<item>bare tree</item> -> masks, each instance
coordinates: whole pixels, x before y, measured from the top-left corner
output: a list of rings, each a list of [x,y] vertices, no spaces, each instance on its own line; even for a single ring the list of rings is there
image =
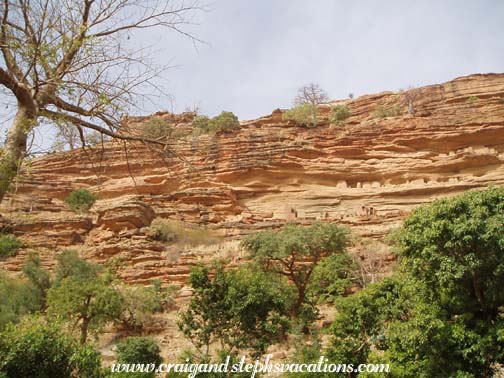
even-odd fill
[[[57,130],[55,137],[55,141],[52,147],[57,151],[63,151],[66,145],[71,151],[79,146],[80,136],[77,128],[64,120],[60,122],[54,122]]]
[[[159,27],[174,31],[195,39],[180,28],[188,23],[195,10],[201,10],[196,0],[190,3],[172,0],[0,0],[0,88],[14,98],[17,105],[17,111],[6,137],[3,154],[0,160],[0,202],[14,178],[27,151],[28,134],[42,122],[52,123],[63,122],[75,126],[83,145],[85,145],[85,129],[93,130],[110,137],[125,140],[140,140],[161,145],[160,141],[148,140],[118,128],[121,115],[127,113],[144,99],[146,94],[159,89],[154,80],[164,68],[154,66],[150,61],[144,48],[134,47],[130,40],[135,30]]]
[[[294,100],[294,104],[297,105],[309,104],[313,106],[316,106],[323,103],[328,101],[329,99],[328,95],[318,84],[314,83],[310,83],[302,87],[298,90],[298,94]]]
[[[404,102],[407,105],[409,114],[414,115],[416,111],[415,106],[415,102],[418,97],[420,97],[421,93],[421,89],[411,86],[409,86],[409,87],[405,89],[400,91]]]

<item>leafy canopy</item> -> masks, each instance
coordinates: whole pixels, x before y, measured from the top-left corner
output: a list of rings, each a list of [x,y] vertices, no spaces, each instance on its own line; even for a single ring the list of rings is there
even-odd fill
[[[41,318],[27,318],[17,325],[9,325],[0,335],[0,376],[22,378],[30,378],[34,377],[43,378],[69,378],[73,377],[88,378],[100,378],[100,369],[101,359],[99,354],[87,346],[80,346],[74,339],[67,335],[61,327],[54,323],[48,323]]]
[[[394,277],[368,287],[358,294],[338,302],[338,316],[332,328],[333,340],[327,354],[336,359],[352,358],[355,362],[390,362],[393,370],[391,377],[492,377],[497,365],[504,363],[504,293],[502,289],[504,282],[504,188],[492,188],[484,191],[473,191],[454,198],[439,200],[415,210],[402,227],[392,238],[400,258],[400,270]]]
[[[101,274],[98,267],[80,258],[75,251],[65,251],[59,256],[55,282],[48,292],[48,314],[67,321],[80,328],[80,340],[82,344],[86,343],[89,331],[98,333],[106,323],[120,318],[123,299],[118,290],[111,283],[110,277],[106,274]]]
[[[194,268],[190,276],[190,283],[195,292],[186,312],[182,312],[178,327],[192,342],[203,355],[209,356],[209,346],[214,342],[218,342],[221,349],[231,353],[246,349],[251,350],[253,355],[259,355],[265,352],[268,345],[282,338],[288,327],[288,320],[287,315],[292,302],[292,292],[286,283],[276,277],[271,277],[256,269],[246,267],[226,272],[220,263],[211,269],[201,266]]]
[[[323,258],[335,254],[344,252],[349,242],[348,230],[333,223],[316,223],[307,227],[299,225],[290,224],[279,231],[264,231],[251,235],[244,239],[243,245],[250,255],[264,270],[288,277],[294,284],[299,294],[294,308],[294,314],[298,315],[305,301],[310,280],[315,268]]]

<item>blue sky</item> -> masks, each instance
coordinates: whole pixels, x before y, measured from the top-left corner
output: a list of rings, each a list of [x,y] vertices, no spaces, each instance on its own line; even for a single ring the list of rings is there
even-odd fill
[[[207,5],[208,11],[194,14],[194,24],[185,29],[206,42],[195,47],[186,37],[164,30],[149,30],[132,36],[131,42],[137,45],[155,44],[153,60],[161,64],[169,63],[175,67],[166,71],[159,82],[173,98],[161,98],[154,104],[145,106],[144,115],[163,109],[181,112],[187,107],[198,105],[204,113],[213,116],[223,110],[235,112],[240,119],[250,119],[271,113],[272,109],[289,107],[299,87],[310,82],[319,83],[329,94],[331,99],[344,98],[353,92],[356,96],[387,90],[396,90],[412,85],[416,86],[438,83],[473,73],[504,72],[504,1],[496,0],[425,0],[421,1],[403,0],[252,0],[215,0]],[[38,133],[39,144],[48,145],[51,132],[42,128]]]

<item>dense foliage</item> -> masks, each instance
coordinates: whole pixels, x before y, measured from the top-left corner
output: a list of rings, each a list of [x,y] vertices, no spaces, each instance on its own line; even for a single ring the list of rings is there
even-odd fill
[[[116,354],[117,352],[117,363],[126,364],[152,364],[157,367],[158,365],[162,363],[162,359],[160,355],[160,349],[156,342],[152,339],[144,337],[129,337],[117,344]],[[150,372],[138,372],[132,373],[114,374],[113,377],[136,378],[150,378],[155,377],[155,371]]]
[[[96,200],[96,196],[92,194],[89,190],[85,189],[78,189],[71,192],[68,197],[65,198],[65,201],[70,209],[73,211],[77,211],[79,212],[88,210],[92,207]]]
[[[253,259],[266,271],[285,276],[289,278],[295,286],[297,291],[297,298],[294,307],[294,314],[298,315],[302,312],[302,308],[306,301],[310,280],[315,268],[324,258],[338,253],[345,254],[345,250],[349,242],[348,235],[348,230],[333,223],[316,223],[307,227],[291,224],[286,226],[280,231],[265,231],[251,235],[244,239],[243,245]]]
[[[0,334],[0,376],[11,378],[69,378],[73,377],[86,378],[100,378],[100,365],[101,361],[99,353],[94,351],[88,346],[80,346],[74,339],[67,335],[61,327],[54,323],[46,323],[42,318],[26,318],[22,323],[15,326],[11,324]]]
[[[345,299],[338,304],[338,316],[332,328],[333,341],[328,353],[335,359],[350,359],[355,362],[386,361],[391,363],[394,377],[492,377],[497,364],[504,362],[504,293],[502,289],[504,281],[504,189],[490,189],[482,192],[469,192],[461,196],[450,199],[439,200],[415,210],[393,238],[401,260],[401,271],[392,278],[370,286],[357,295]]]
[[[37,292],[36,288],[24,279],[10,277],[4,272],[0,270],[0,331],[6,327],[10,323],[17,323],[22,316],[38,311],[41,307],[41,300]]]
[[[259,270],[247,267],[225,272],[222,265],[218,264],[211,270],[202,266],[194,268],[190,276],[190,283],[195,292],[188,309],[182,313],[178,326],[204,356],[209,354],[209,345],[215,342],[219,344],[220,349],[231,353],[241,350],[250,350],[253,355],[258,355],[264,352],[267,346],[283,337],[288,328],[288,313],[292,303],[292,297],[290,288],[283,280],[268,276]]]

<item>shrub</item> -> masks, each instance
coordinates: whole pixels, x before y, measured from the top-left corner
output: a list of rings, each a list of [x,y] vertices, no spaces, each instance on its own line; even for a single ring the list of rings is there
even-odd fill
[[[41,306],[41,298],[35,287],[25,280],[11,277],[5,272],[0,269],[0,331],[4,329],[9,323],[17,323],[23,316],[40,310]]]
[[[163,361],[160,355],[160,349],[156,342],[152,339],[144,337],[129,337],[117,344],[117,348],[118,362],[132,364],[141,363],[148,364],[152,363],[158,365]]]
[[[163,307],[161,302],[165,293],[161,288],[140,286],[132,285],[123,285],[120,290],[123,299],[122,308],[122,312],[120,317],[120,321],[123,327],[127,330],[139,331],[150,322],[152,321],[152,313],[163,312]]]
[[[183,244],[193,245],[210,244],[218,242],[219,238],[210,231],[206,229],[197,227],[195,228],[188,228],[183,223],[173,220],[157,218],[151,223],[150,229],[155,239],[168,243],[173,242],[177,242]]]
[[[157,366],[162,363],[162,359],[160,355],[160,349],[156,342],[152,339],[143,337],[128,337],[117,345],[118,363],[125,364],[144,364],[144,366],[148,366],[150,364]],[[118,375],[119,377],[130,378],[146,378],[155,377],[155,371],[147,372],[123,373]],[[112,375],[117,377],[117,374]]]
[[[197,115],[193,120],[191,124],[193,128],[193,132],[196,134],[201,134],[208,133],[209,131],[209,121],[210,121],[209,117],[202,115]]]
[[[374,112],[375,117],[379,118],[383,118],[399,116],[402,113],[401,108],[399,105],[395,105],[389,108],[384,107],[386,106],[381,105],[379,106],[378,106]]]
[[[22,378],[29,378],[33,377],[46,378],[54,377],[63,378],[79,377],[86,378],[96,378],[100,376],[100,367],[101,359],[99,354],[87,346],[79,346],[75,340],[63,332],[62,328],[55,324],[47,323],[42,319],[30,318],[25,320],[19,325],[10,325],[0,336],[0,376]]]
[[[230,132],[240,127],[239,121],[237,117],[234,113],[230,112],[223,111],[217,116],[210,119],[209,117],[202,115],[196,116],[193,120],[191,124],[193,128],[193,133],[196,135],[221,132]]]
[[[477,102],[479,99],[479,97],[475,96],[472,96],[468,97],[467,101],[470,102]]]
[[[342,124],[345,120],[351,116],[351,113],[349,109],[346,105],[336,105],[331,108],[331,115],[330,122],[334,124]]]
[[[142,137],[150,139],[161,139],[169,137],[173,131],[173,126],[166,121],[162,119],[158,118],[152,118],[143,124],[142,129]]]
[[[21,246],[21,244],[17,238],[13,235],[0,235],[0,257],[11,257],[16,255],[18,250]]]
[[[69,207],[73,211],[87,211],[92,207],[96,200],[96,196],[92,194],[89,190],[85,189],[78,189],[71,192],[69,196],[65,198],[65,201]]]
[[[214,117],[208,121],[208,128],[210,132],[218,132],[220,131],[225,132],[229,132],[235,129],[239,128],[240,124],[238,118],[234,113],[230,112],[223,111],[220,115]]]
[[[295,107],[284,112],[283,119],[288,121],[292,121],[301,126],[314,127],[317,125],[317,119],[318,109],[316,105],[308,104],[306,103]]]

